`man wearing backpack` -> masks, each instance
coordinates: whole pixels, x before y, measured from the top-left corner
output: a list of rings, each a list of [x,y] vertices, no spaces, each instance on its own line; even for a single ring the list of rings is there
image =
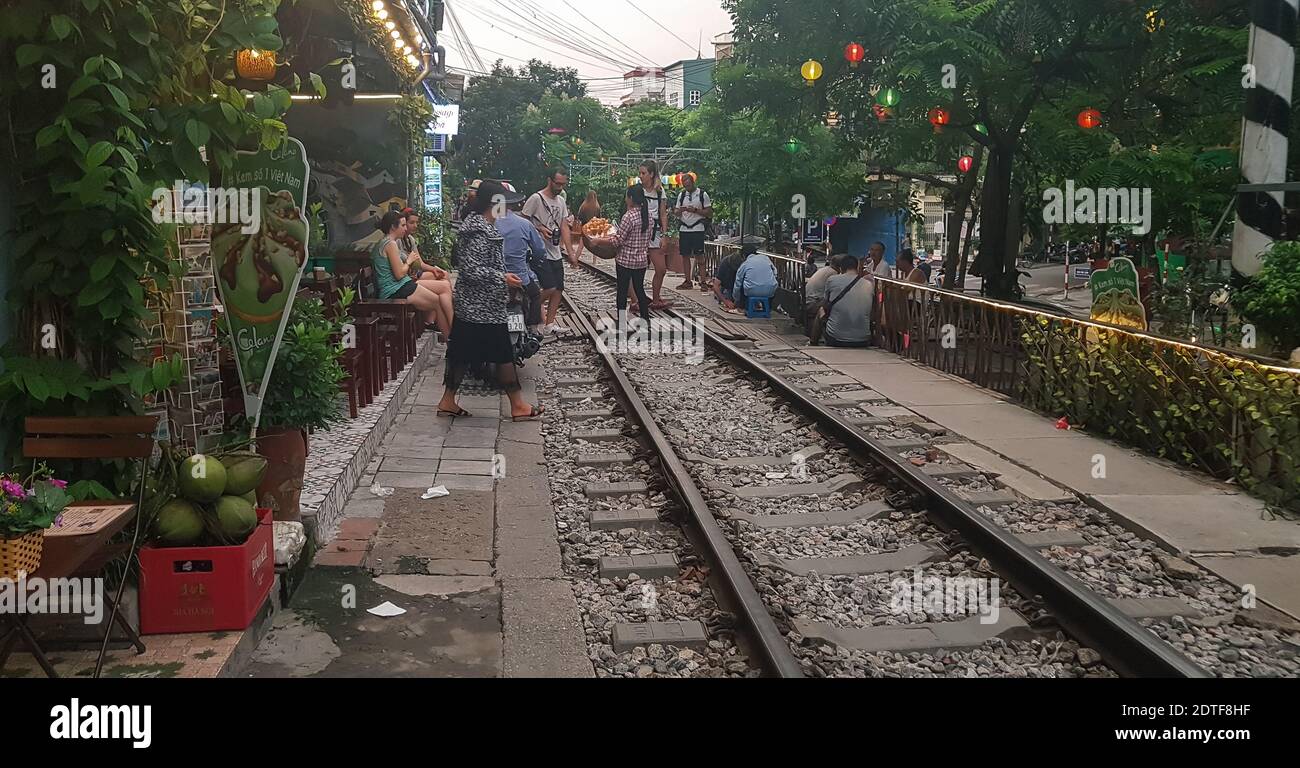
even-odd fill
[[[677,287],[679,290],[692,288],[692,257],[698,258],[701,289],[707,291],[709,286],[704,273],[706,268],[704,263],[706,230],[710,228],[712,212],[711,201],[707,192],[696,187],[694,177],[686,173],[683,178],[683,190],[678,193],[675,209],[680,221],[679,232],[680,238],[679,249],[686,281]]]

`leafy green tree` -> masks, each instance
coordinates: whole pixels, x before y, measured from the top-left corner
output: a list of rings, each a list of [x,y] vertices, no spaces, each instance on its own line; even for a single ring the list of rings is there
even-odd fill
[[[619,108],[619,123],[627,137],[634,143],[640,152],[653,152],[656,148],[675,146],[674,119],[684,112],[654,101],[643,101]]]

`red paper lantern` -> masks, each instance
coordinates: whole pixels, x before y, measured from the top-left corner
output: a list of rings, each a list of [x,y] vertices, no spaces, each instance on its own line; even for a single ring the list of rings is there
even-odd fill
[[[928,115],[930,123],[934,126],[936,133],[942,132],[942,127],[950,123],[950,115],[948,111],[937,107],[930,110]]]
[[[872,108],[876,118],[879,122],[883,122],[887,121],[891,113],[891,109],[880,104],[874,104]]]
[[[973,168],[974,158],[969,155],[964,155],[959,159],[957,164],[960,172],[967,173]]]
[[[1080,127],[1089,130],[1099,127],[1102,123],[1102,115],[1100,111],[1094,108],[1090,107],[1078,112],[1077,122]]]
[[[844,53],[845,59],[849,62],[851,66],[856,68],[863,59],[865,55],[865,51],[862,45],[852,42],[845,47]]]

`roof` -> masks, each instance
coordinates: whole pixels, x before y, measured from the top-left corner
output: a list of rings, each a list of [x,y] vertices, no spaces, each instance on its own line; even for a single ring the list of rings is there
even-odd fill
[[[655,68],[640,67],[632,70],[623,75],[624,79],[652,74],[662,75],[664,72],[664,68],[653,67]]]
[[[716,60],[712,58],[694,58],[696,59],[680,60],[664,67],[664,71],[671,70],[678,67],[680,65],[684,65],[688,63],[707,62],[713,62]]]

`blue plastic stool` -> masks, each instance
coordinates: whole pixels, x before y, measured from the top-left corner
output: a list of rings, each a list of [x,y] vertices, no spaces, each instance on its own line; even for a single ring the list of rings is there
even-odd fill
[[[746,318],[771,318],[771,301],[770,297],[747,297]]]

